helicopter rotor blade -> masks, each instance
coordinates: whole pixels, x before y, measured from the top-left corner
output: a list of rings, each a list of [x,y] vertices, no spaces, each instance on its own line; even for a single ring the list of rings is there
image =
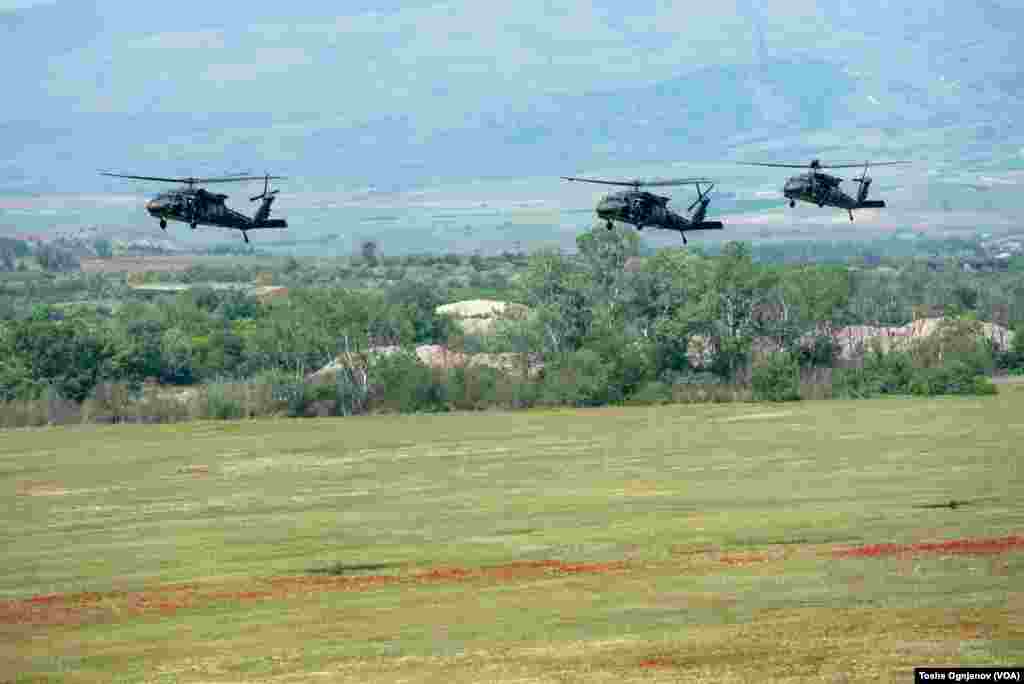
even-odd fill
[[[793,168],[804,169],[812,167],[810,163],[797,164],[777,163],[747,162],[735,162],[741,165],[786,168]],[[841,163],[825,164],[819,163],[813,167],[819,169],[830,168],[859,168],[864,166],[864,162],[859,162],[855,163]],[[876,166],[887,165],[910,164],[912,161],[887,161],[883,162],[869,162]]]
[[[236,182],[243,182],[256,180],[273,179],[282,179],[287,178],[282,176],[232,176],[201,178],[193,177],[160,177],[122,174],[100,171],[100,175],[122,178],[163,182],[182,183],[191,185],[202,184]]]
[[[196,180],[196,182],[203,183],[216,183],[239,182],[253,181],[275,179],[283,179],[288,178],[283,176],[239,176],[235,177],[201,178]]]
[[[642,186],[653,187],[675,186],[682,185],[689,185],[704,182],[711,182],[710,179],[701,177],[697,178],[687,178],[673,179],[658,181],[653,181],[641,183]]]
[[[750,162],[735,162],[740,165],[757,166],[767,167],[784,168],[797,168],[801,169],[808,168],[808,164],[794,164],[772,163]]]
[[[664,180],[644,181],[640,180],[626,181],[616,181],[578,177],[560,177],[565,180],[607,185],[639,188],[640,187],[659,187],[683,185],[688,185],[697,182],[707,182],[709,179],[701,178],[685,178]]]
[[[119,174],[100,171],[100,175],[112,177],[131,179],[156,181],[163,182],[190,183],[190,184],[198,181],[200,179],[190,178],[154,177],[137,175]]]

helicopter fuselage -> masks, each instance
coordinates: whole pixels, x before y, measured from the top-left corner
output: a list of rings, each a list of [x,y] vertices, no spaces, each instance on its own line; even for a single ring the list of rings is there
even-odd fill
[[[724,225],[720,221],[704,221],[714,183],[706,178],[693,178],[647,181],[625,181],[569,176],[562,176],[564,180],[606,185],[631,187],[633,189],[606,194],[597,204],[595,212],[599,218],[605,221],[608,230],[612,230],[615,221],[634,225],[639,231],[647,226],[679,232],[686,245],[686,231],[722,229]],[[687,210],[689,217],[671,211],[666,207],[671,198],[640,190],[641,187],[695,185],[698,197]],[[706,189],[701,188],[701,183],[710,183]]]
[[[268,228],[287,228],[287,222],[282,219],[269,219],[270,211],[278,190],[269,191],[269,180],[284,178],[267,174],[262,177],[239,175],[207,178],[187,177],[167,177],[124,174],[101,171],[99,175],[130,179],[163,182],[185,183],[176,189],[158,194],[145,203],[146,213],[159,220],[160,229],[166,230],[168,221],[188,222],[193,230],[199,225],[208,225],[241,230],[244,241],[248,242],[247,230]],[[264,180],[263,193],[250,198],[250,201],[262,201],[252,218],[230,208],[225,203],[227,195],[208,191],[196,185],[211,183],[225,183],[246,182],[256,180]]]
[[[642,230],[645,226],[680,232],[699,230],[720,229],[724,227],[722,223],[717,221],[707,222],[703,220],[709,199],[703,198],[698,201],[699,209],[689,218],[668,209],[667,204],[670,198],[643,191],[634,190],[612,193],[601,199],[595,210],[596,214],[610,226],[616,221],[633,225]]]
[[[153,217],[161,220],[162,224],[167,221],[177,221],[197,225],[207,225],[246,230],[257,228],[287,228],[286,222],[281,219],[257,221],[248,216],[230,208],[226,204],[227,194],[213,193],[200,189],[186,189],[160,193],[148,201],[145,206],[147,212]],[[266,198],[272,201],[273,197]]]
[[[849,210],[864,208],[884,208],[884,201],[867,201],[867,189],[870,185],[870,178],[863,183],[861,192],[857,198],[846,193],[839,187],[842,179],[831,175],[819,172],[811,172],[790,177],[785,184],[783,191],[784,196],[790,200],[791,207],[797,201],[816,204],[820,207],[829,206]]]
[[[646,192],[632,191],[611,193],[600,200],[595,210],[599,218],[608,221],[617,221],[634,225],[655,226],[672,223],[674,218],[682,218],[667,209],[668,198],[663,197]]]

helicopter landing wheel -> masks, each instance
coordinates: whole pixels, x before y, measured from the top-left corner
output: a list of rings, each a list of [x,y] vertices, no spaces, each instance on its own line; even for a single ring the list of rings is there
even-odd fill
[[[159,225],[162,230],[166,230],[167,225],[167,221],[164,219],[160,219],[159,224]]]
[[[637,227],[638,232],[639,231],[643,231],[644,227],[645,226],[639,225]]]
[[[795,200],[791,200],[789,204],[790,208],[795,208]]]
[[[196,229],[197,225],[197,223],[196,222],[192,222],[190,225],[191,229],[194,230]]]
[[[606,229],[609,231],[613,230],[613,225],[611,221],[608,221],[606,224]]]

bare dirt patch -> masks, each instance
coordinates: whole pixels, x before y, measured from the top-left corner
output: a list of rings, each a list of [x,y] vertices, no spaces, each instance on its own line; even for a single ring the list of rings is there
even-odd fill
[[[877,544],[837,550],[832,554],[837,557],[876,557],[898,555],[939,554],[950,555],[990,555],[1006,553],[1016,549],[1024,548],[1024,536],[1013,535],[1000,538],[981,538],[953,540],[943,542],[908,544],[910,545],[890,544]]]
[[[67,495],[71,491],[54,481],[27,481],[25,482],[19,482],[16,488],[17,494],[23,496],[62,496]]]
[[[725,555],[720,557],[719,561],[725,564],[733,566],[743,566],[767,562],[771,560],[768,556],[761,554],[741,554],[739,555]]]
[[[440,567],[410,574],[338,576],[320,575],[281,576],[255,580],[249,583],[229,586],[187,584],[162,586],[140,592],[87,592],[72,594],[51,594],[34,596],[27,599],[0,601],[0,624],[71,625],[99,622],[115,622],[121,619],[149,615],[172,615],[179,611],[223,601],[244,602],[280,599],[329,591],[361,592],[392,585],[421,585],[470,581],[510,582],[558,576],[612,572],[626,568],[626,562],[590,563],[569,563],[553,560],[519,562],[476,568]]]
[[[115,257],[108,259],[80,259],[81,270],[86,273],[127,273],[152,271],[153,272],[183,272],[194,266],[199,265],[203,260],[195,256],[178,255],[180,256],[141,256],[133,257],[129,256]]]

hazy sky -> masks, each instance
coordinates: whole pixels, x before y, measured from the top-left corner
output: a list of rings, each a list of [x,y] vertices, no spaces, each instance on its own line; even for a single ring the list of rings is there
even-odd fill
[[[155,172],[260,170],[264,162],[291,173],[331,176],[334,165],[346,179],[391,175],[404,181],[502,175],[502,139],[507,138],[510,173],[518,173],[534,159],[548,163],[584,156],[593,165],[603,152],[678,159],[682,139],[667,151],[665,125],[654,130],[644,109],[607,121],[605,109],[627,105],[637,89],[703,72],[783,61],[827,65],[827,70],[796,72],[792,82],[765,81],[744,71],[742,102],[724,86],[723,108],[752,107],[759,121],[791,129],[825,130],[803,113],[819,88],[837,127],[880,129],[979,125],[1018,110],[1022,60],[1017,38],[1024,27],[1024,11],[993,0],[918,3],[881,0],[722,0],[706,3],[651,0],[488,3],[470,0],[443,3],[379,1],[220,2],[177,0],[171,4],[110,0],[25,1],[0,3],[0,45],[10,97],[4,97],[0,187],[56,187],[100,166]],[[643,104],[685,117],[707,94],[700,89],[668,97],[643,90]],[[579,119],[575,142],[556,157],[546,156]],[[711,114],[705,124],[717,140],[752,132],[721,130]],[[853,83],[830,95],[829,83],[839,77]],[[611,101],[572,99],[595,93],[611,94]],[[790,87],[811,91],[794,100]],[[635,136],[638,146],[622,147],[622,140]]]

